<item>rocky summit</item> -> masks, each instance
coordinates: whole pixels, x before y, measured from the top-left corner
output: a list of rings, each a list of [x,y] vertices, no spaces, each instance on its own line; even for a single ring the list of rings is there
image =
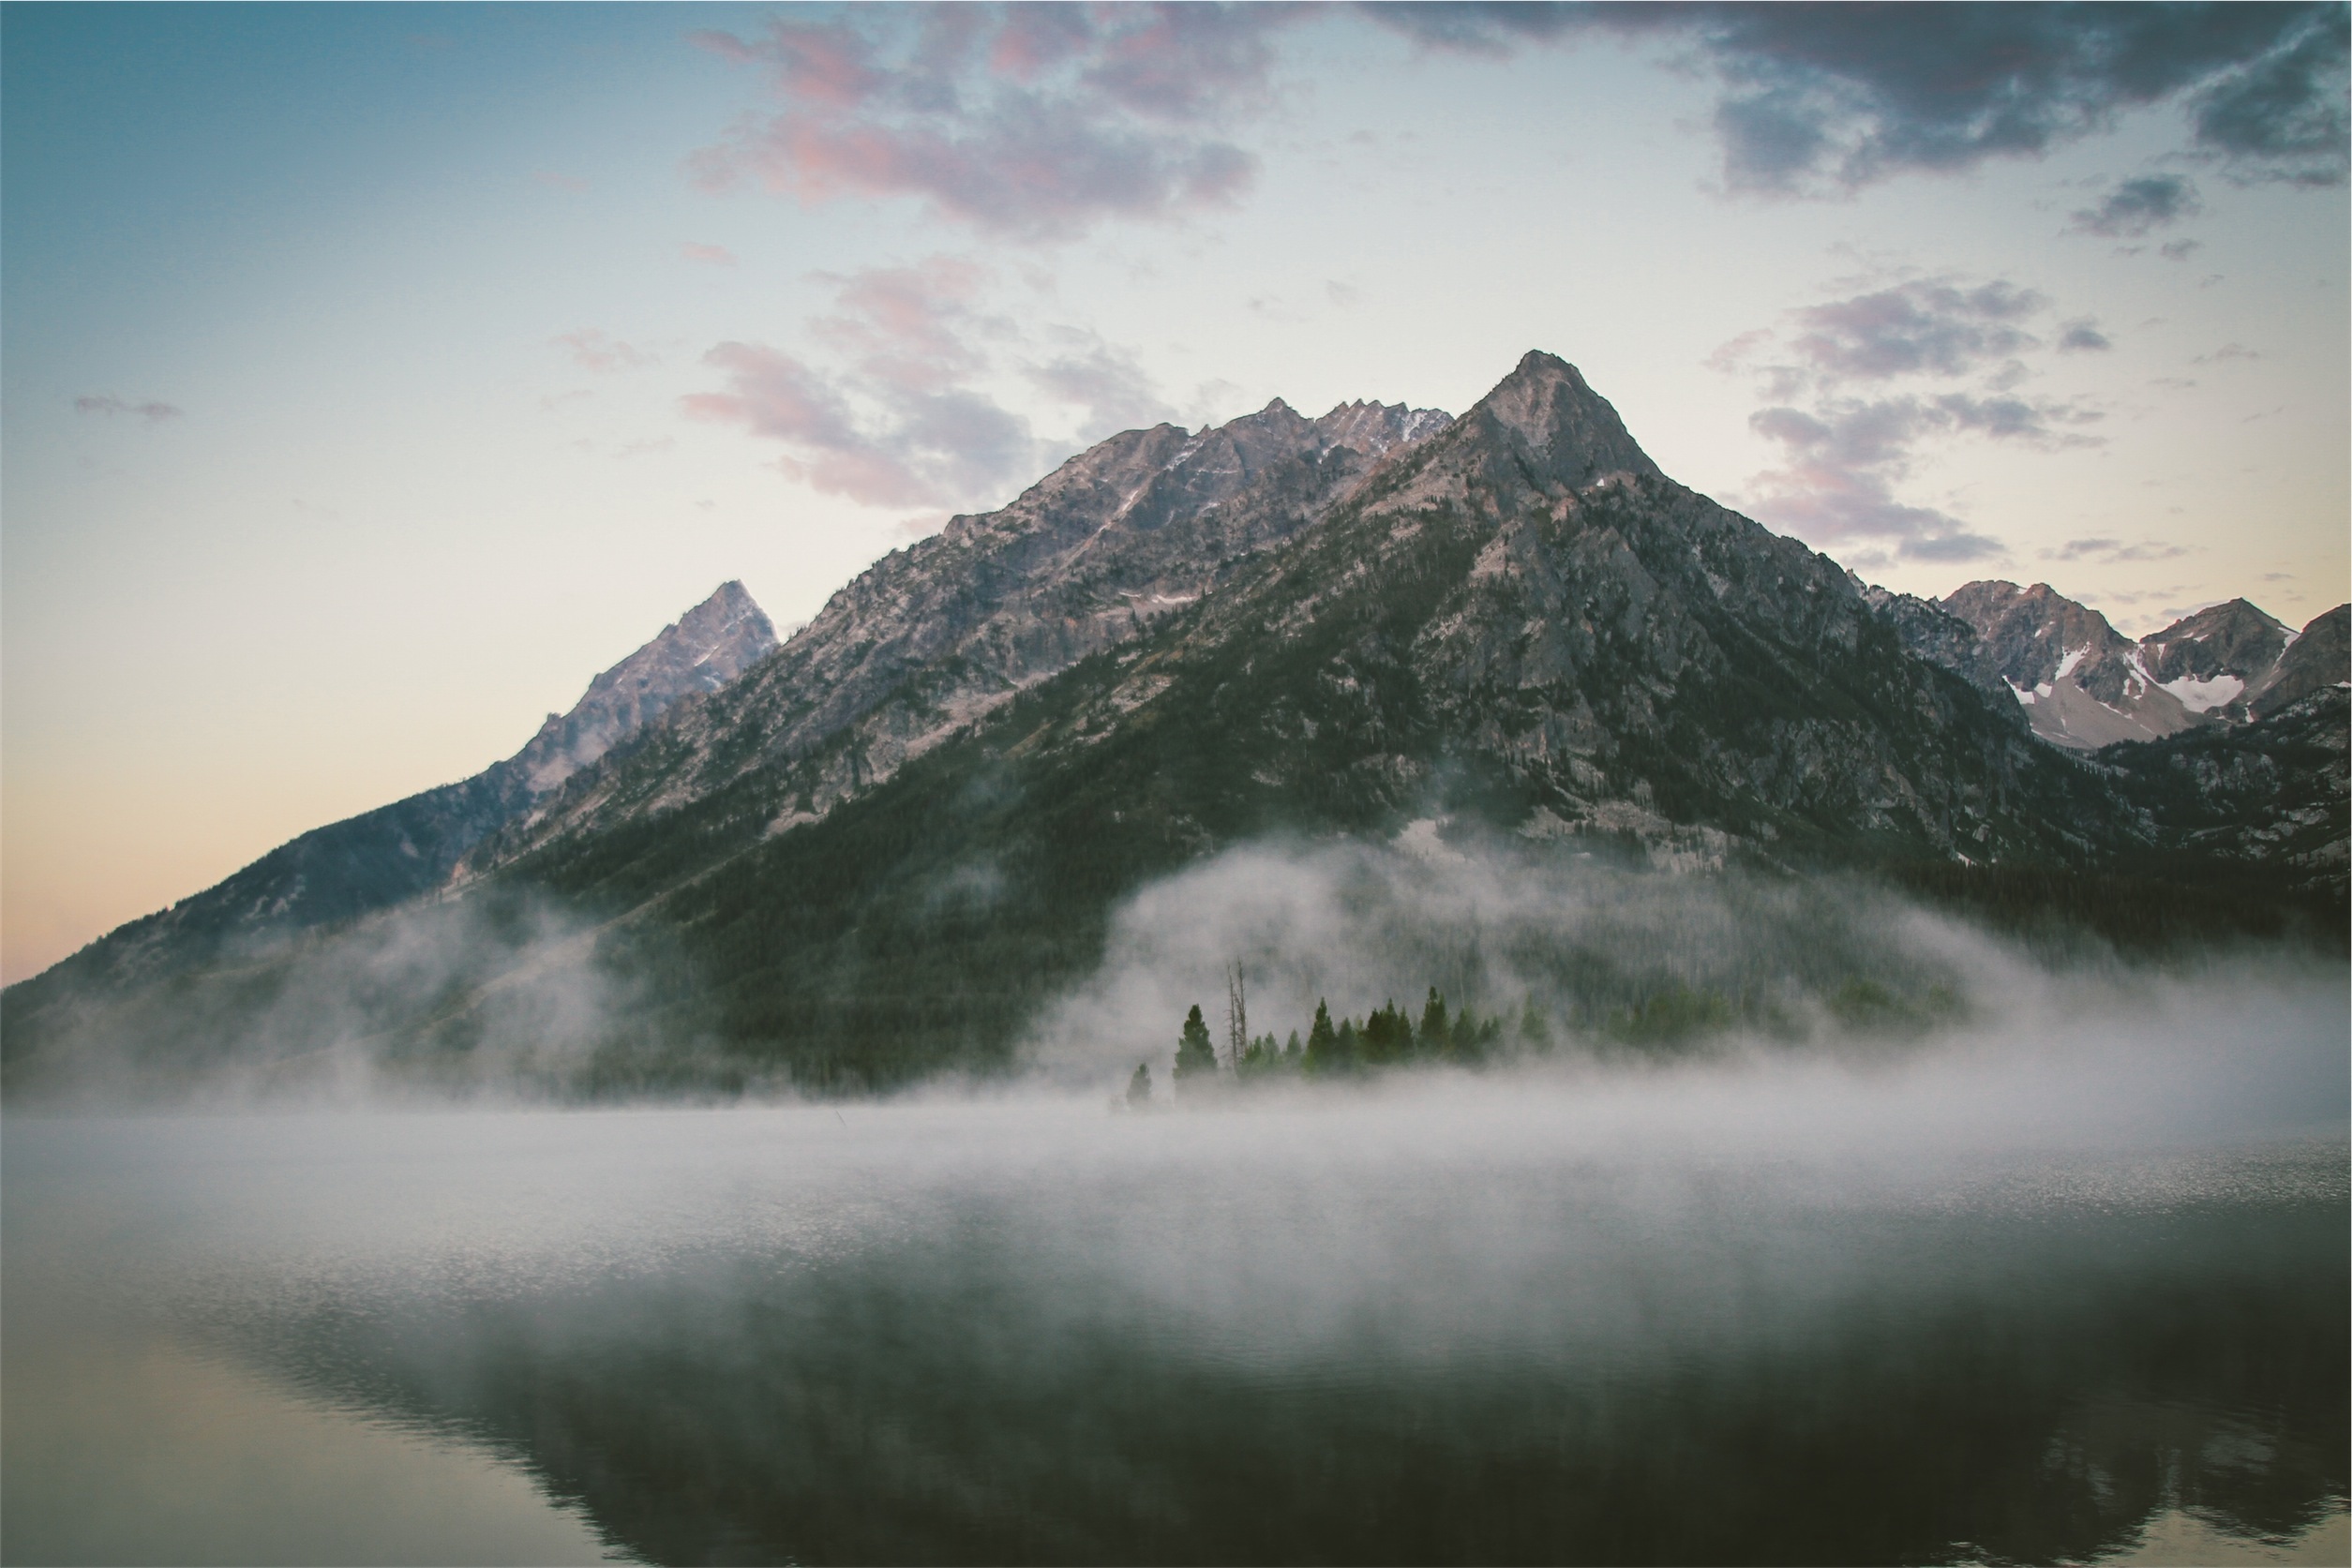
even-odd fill
[[[2340,927],[2346,835],[2345,609],[2291,635],[2248,605],[2219,605],[2135,645],[2045,586],[1974,583],[1939,603],[1889,593],[1665,476],[1574,366],[1536,351],[1461,416],[1356,402],[1310,420],[1280,402],[1220,427],[1129,430],[1071,459],[1021,496],[878,561],[772,652],[763,619],[728,590],[593,686],[588,701],[489,775],[476,814],[418,848],[414,901],[236,972],[187,964],[167,1006],[116,967],[27,982],[0,1012],[11,1081],[107,1032],[161,1056],[317,1048],[311,1013],[254,1009],[345,971],[369,977],[368,1038],[410,1063],[455,1063],[593,994],[589,1038],[549,1068],[572,1093],[772,1082],[850,1088],[1000,1062],[1037,1011],[1100,963],[1115,909],[1149,881],[1251,843],[1411,840],[1685,871],[1745,865],[1767,876],[1936,874],[2009,898],[2121,877],[2111,905],[2146,911],[2156,889],[2189,888],[2195,910],[2313,908]],[[384,952],[417,948],[424,930],[449,957],[421,998],[378,984]],[[554,910],[558,939],[515,937]]]

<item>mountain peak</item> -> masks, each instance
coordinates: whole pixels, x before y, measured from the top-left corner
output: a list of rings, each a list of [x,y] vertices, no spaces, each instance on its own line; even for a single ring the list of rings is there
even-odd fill
[[[1540,475],[1579,490],[1605,474],[1623,471],[1652,477],[1664,476],[1630,435],[1612,405],[1591,388],[1576,366],[1546,351],[1530,351],[1515,368],[1457,424],[1461,427],[1482,428],[1509,440]]]

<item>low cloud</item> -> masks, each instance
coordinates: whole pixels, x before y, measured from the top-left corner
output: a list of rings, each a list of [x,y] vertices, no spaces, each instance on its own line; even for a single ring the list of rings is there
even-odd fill
[[[689,163],[697,183],[713,189],[749,184],[813,204],[847,197],[916,199],[936,213],[1008,239],[1069,237],[1107,217],[1159,218],[1235,201],[1254,176],[1255,158],[1222,136],[1223,127],[1270,101],[1271,32],[1294,20],[1284,7],[1191,6],[1113,7],[951,7],[856,10],[832,18],[774,17],[757,34],[699,33],[696,40],[727,58],[765,70],[782,109],[739,120],[720,142],[696,152]]]
[[[2165,174],[2125,180],[2093,207],[2074,212],[2069,228],[2075,231],[2105,237],[2136,238],[2202,211],[2202,204],[2194,183],[2181,175]]]

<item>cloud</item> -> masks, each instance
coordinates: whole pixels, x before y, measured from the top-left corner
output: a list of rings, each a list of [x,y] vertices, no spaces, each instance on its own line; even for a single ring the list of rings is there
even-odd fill
[[[1750,416],[1751,429],[1783,448],[1783,465],[1755,476],[1747,503],[1760,516],[1818,545],[1870,541],[1904,558],[1940,561],[1981,560],[2005,553],[2000,541],[1975,531],[1947,513],[1897,500],[1894,487],[1910,470],[1914,450],[1925,439],[1967,433],[2044,448],[2088,444],[2092,440],[2060,427],[2097,417],[2066,407],[2005,396],[1982,398],[1956,393],[1932,396],[1840,400],[1809,411],[1787,406],[1767,407]]]
[[[1122,430],[1155,425],[1175,419],[1176,411],[1161,399],[1157,388],[1131,354],[1116,351],[1094,335],[1072,335],[1079,347],[1026,372],[1030,382],[1052,397],[1086,411],[1079,438],[1091,442]]]
[[[989,276],[972,262],[936,256],[912,266],[872,268],[849,275],[818,275],[835,285],[835,308],[808,324],[811,339],[840,356],[840,368],[827,369],[769,345],[730,341],[712,349],[703,362],[726,373],[726,391],[688,395],[681,406],[691,418],[736,426],[786,447],[779,469],[819,490],[871,505],[945,507],[993,500],[1006,484],[1026,477],[1038,459],[1039,446],[1026,419],[1002,407],[974,384],[991,363],[973,339],[998,324],[973,309]]]
[[[112,417],[121,414],[135,414],[153,424],[184,416],[184,411],[177,406],[157,400],[149,400],[132,403],[112,394],[76,396],[74,406],[76,412]]]
[[[2192,364],[2210,364],[2234,360],[2253,360],[2261,358],[2260,353],[2238,343],[2231,342],[2209,353],[2196,356],[2193,359]]]
[[[2152,561],[2174,559],[2190,553],[2185,546],[2149,541],[2129,545],[2111,538],[2089,538],[2068,541],[2055,550],[2045,549],[2039,552],[2040,559],[2050,561],[2068,562],[2089,560],[2103,564]]]
[[[2060,323],[2060,332],[2056,346],[2058,351],[2061,353],[2083,351],[2105,351],[2112,350],[2112,341],[2098,328],[2094,319],[2078,318]]]
[[[979,265],[957,258],[934,257],[913,266],[867,268],[854,275],[816,275],[837,286],[836,311],[813,322],[813,331],[824,342],[853,356],[863,378],[899,390],[924,393],[939,391],[975,373],[986,361],[966,335],[978,321],[971,307],[989,276]]]
[[[639,368],[656,362],[653,356],[629,344],[610,337],[601,330],[583,328],[553,337],[551,342],[567,348],[577,365],[590,371],[603,373]]]
[[[2247,183],[2278,181],[2305,186],[2340,186],[2345,179],[2347,133],[2346,89],[2348,43],[2352,43],[2352,16],[2340,4],[2313,7],[2306,22],[2289,36],[2287,43],[2225,77],[2198,97],[2194,121],[2199,145],[2218,156],[2230,177]]]
[[[731,267],[738,264],[738,259],[727,246],[717,245],[684,242],[679,247],[682,258],[687,261],[700,263]]]
[[[2078,210],[2072,215],[2071,231],[2100,236],[2135,238],[2203,210],[2195,184],[2181,175],[2163,174],[2125,180],[2092,208]]]
[[[1680,45],[1713,73],[1721,90],[1713,119],[1729,189],[1775,194],[1835,194],[1910,172],[1958,172],[1995,157],[2032,157],[2107,127],[2124,111],[2174,101],[2187,108],[2190,148],[2222,164],[2234,178],[2342,184],[2345,163],[2345,13],[2340,5],[2229,6],[1521,6],[1464,4],[1369,6],[1359,13],[1428,47],[1502,57],[1525,48],[1602,36]]]
[[[1270,101],[1271,32],[1295,19],[1283,7],[1171,5],[1110,7],[1062,7],[868,8],[831,18],[773,17],[758,34],[698,33],[696,40],[727,58],[764,69],[783,109],[743,118],[689,160],[696,180],[714,190],[749,183],[811,205],[847,197],[916,199],[936,214],[1010,239],[1070,237],[1106,218],[1161,218],[1234,201],[1251,181],[1256,161],[1221,132]]]
[[[583,192],[590,188],[588,182],[577,177],[545,170],[533,172],[531,177],[534,182],[549,188],[571,193]]]
[[[2180,239],[2165,244],[2160,247],[2160,255],[2169,261],[2184,261],[2202,247],[2202,242],[2192,239]]]
[[[1978,281],[1948,276],[1905,281],[1790,310],[1783,326],[1744,333],[1720,348],[1708,363],[1720,370],[1753,373],[1767,403],[1749,418],[1754,433],[1781,449],[1779,464],[1754,476],[1745,504],[1760,518],[1814,544],[1862,552],[1846,559],[1882,566],[1897,559],[1960,562],[1999,557],[2004,546],[1949,513],[1900,500],[1897,492],[1924,446],[1970,437],[2049,452],[2100,444],[2087,430],[2104,416],[2079,402],[2035,396],[2019,390],[2035,374],[2025,359],[2047,347],[2036,328],[2051,303],[2038,291],[2003,279]],[[2105,350],[2110,343],[2087,316],[2060,322],[2055,352]]]
[[[1910,374],[1958,376],[2038,344],[2018,323],[2044,308],[2047,302],[2039,292],[1998,279],[1970,288],[1947,279],[1923,279],[1791,312],[1797,330],[1789,346],[1817,384],[1831,385],[1852,380],[1880,380]]]

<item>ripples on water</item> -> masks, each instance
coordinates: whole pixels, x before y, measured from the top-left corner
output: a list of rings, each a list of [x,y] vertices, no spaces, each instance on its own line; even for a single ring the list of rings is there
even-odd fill
[[[1203,1114],[1119,1115],[1071,1099],[695,1112],[394,1113],[103,1120],[11,1118],[6,1131],[8,1557],[75,1552],[74,1509],[106,1506],[106,1477],[22,1516],[26,1470],[72,1403],[22,1370],[74,1336],[169,1344],[307,1405],[226,1410],[203,1442],[262,1449],[296,1408],[339,1415],[517,1491],[482,1501],[475,1556],[613,1552],[654,1561],[2074,1561],[2182,1539],[2255,1550],[2334,1550],[2346,1494],[2347,1211],[2340,1041],[2220,1117],[2206,1088],[1987,1072],[1980,1063],[1866,1071],[1818,1064],[1640,1077],[1428,1083]],[[329,1556],[357,1532],[408,1462],[387,1448],[252,1502],[323,1522],[282,1538],[287,1561]],[[160,1502],[157,1560],[208,1555]]]

